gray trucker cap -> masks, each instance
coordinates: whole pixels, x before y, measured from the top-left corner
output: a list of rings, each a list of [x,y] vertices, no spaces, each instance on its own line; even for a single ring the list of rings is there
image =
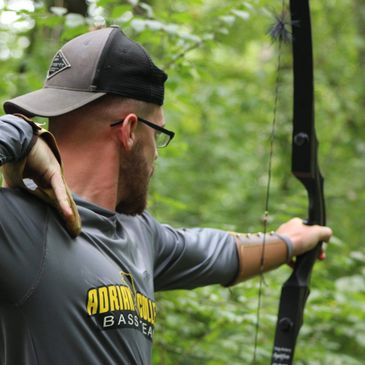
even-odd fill
[[[155,65],[143,47],[130,39],[116,26],[112,26],[84,34],[73,39],[64,45],[55,55],[49,68],[43,88],[4,102],[4,111],[9,114],[21,113],[31,117],[36,116],[48,117],[61,115],[79,108],[107,94],[115,94],[160,105],[164,102],[164,83],[168,76]]]

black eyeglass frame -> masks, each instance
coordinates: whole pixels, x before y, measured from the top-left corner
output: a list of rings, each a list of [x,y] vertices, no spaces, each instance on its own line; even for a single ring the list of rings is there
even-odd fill
[[[167,147],[175,135],[175,132],[168,130],[153,123],[145,119],[138,116],[137,117],[138,121],[139,121],[152,128],[164,134],[169,136],[169,138],[166,143],[162,146],[156,146],[159,148]],[[121,124],[124,122],[124,118],[123,120],[119,120],[114,122],[109,125],[112,127]]]

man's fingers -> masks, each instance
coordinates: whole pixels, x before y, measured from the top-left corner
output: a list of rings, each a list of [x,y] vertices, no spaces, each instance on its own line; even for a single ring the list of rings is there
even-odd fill
[[[321,232],[322,234],[321,241],[328,242],[330,239],[333,233],[331,228],[324,226],[322,227],[320,228],[322,228],[322,232]]]
[[[58,205],[65,219],[67,219],[73,216],[73,213],[70,204],[65,183],[60,172],[56,172],[52,177],[50,183],[51,183],[51,187],[54,192]]]

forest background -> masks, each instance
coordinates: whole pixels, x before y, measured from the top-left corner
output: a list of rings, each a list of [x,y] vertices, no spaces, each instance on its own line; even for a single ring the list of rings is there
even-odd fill
[[[265,0],[230,1],[212,0],[74,0],[0,0],[0,102],[15,96],[41,87],[52,56],[64,42],[94,27],[117,24],[133,39],[141,43],[148,49],[156,63],[168,72],[165,106],[167,127],[178,133],[170,146],[161,152],[151,190],[149,209],[160,220],[175,226],[204,226],[244,232],[262,231],[266,184],[277,70],[277,48],[266,32],[281,10],[281,2]],[[336,233],[329,247],[327,260],[316,264],[313,272],[310,298],[306,306],[304,322],[297,344],[295,364],[361,365],[365,358],[365,279],[364,226],[365,116],[365,5],[362,0],[321,1],[311,0],[314,52],[316,125],[320,148],[319,152],[320,164],[324,176],[328,223]],[[153,364],[172,364],[250,364],[253,356],[258,289],[258,280],[254,279],[230,289],[213,286],[190,291],[158,293],[158,319],[154,341]],[[306,217],[307,199],[304,189],[290,174],[292,112],[291,46],[284,46],[282,53],[282,67],[270,197],[270,230],[293,216]],[[281,285],[289,275],[290,269],[285,266],[265,276],[257,356],[259,364],[269,364]]]

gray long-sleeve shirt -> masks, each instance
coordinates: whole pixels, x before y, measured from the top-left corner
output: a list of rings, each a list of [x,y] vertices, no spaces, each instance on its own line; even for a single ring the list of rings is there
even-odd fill
[[[6,365],[22,364],[27,365],[140,364],[150,364],[153,332],[157,312],[154,291],[182,288],[188,289],[215,283],[226,284],[232,281],[237,271],[238,263],[234,239],[224,231],[209,229],[175,229],[159,223],[147,213],[133,217],[110,211],[75,196],[82,222],[82,232],[76,239],[70,238],[53,208],[26,192],[14,189],[0,189],[0,363]],[[32,138],[32,129],[25,121],[13,116],[0,117],[0,162],[18,161],[26,153]]]

